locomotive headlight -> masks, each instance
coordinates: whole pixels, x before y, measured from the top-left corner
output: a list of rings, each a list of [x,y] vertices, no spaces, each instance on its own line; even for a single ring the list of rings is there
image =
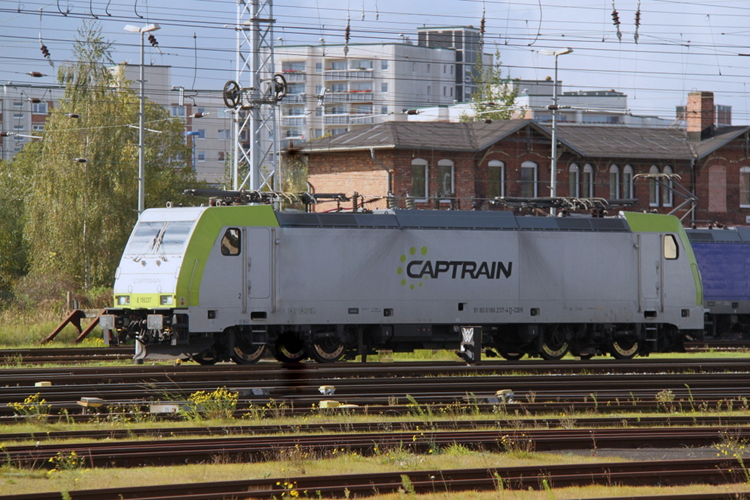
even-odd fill
[[[120,295],[116,296],[116,304],[122,306],[131,304],[130,303],[130,296],[128,295]]]
[[[164,306],[173,304],[173,297],[170,295],[161,295],[160,298],[160,305]]]

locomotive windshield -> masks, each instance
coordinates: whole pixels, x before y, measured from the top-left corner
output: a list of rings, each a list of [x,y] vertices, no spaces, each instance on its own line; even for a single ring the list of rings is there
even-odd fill
[[[134,232],[125,251],[125,255],[171,254],[178,254],[183,252],[186,243],[191,229],[195,223],[194,221],[174,221],[170,222],[140,222]]]

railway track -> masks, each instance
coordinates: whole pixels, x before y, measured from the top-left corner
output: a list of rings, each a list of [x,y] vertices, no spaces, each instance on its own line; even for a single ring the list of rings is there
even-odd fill
[[[0,372],[4,404],[0,405],[0,418],[9,418],[14,412],[6,403],[20,403],[34,393],[51,405],[52,414],[81,412],[79,401],[83,398],[99,397],[109,406],[144,405],[156,400],[185,400],[191,393],[223,386],[240,394],[239,410],[281,402],[291,411],[308,412],[324,398],[398,414],[413,400],[420,404],[450,404],[458,401],[490,411],[501,401],[496,394],[500,390],[512,390],[515,403],[523,405],[523,411],[532,412],[573,407],[577,410],[600,411],[650,411],[665,403],[673,404],[676,409],[716,408],[722,404],[747,407],[750,394],[746,361],[742,360],[694,360],[689,363],[663,363],[658,371],[654,364],[638,363],[641,369],[622,374],[617,368],[610,373],[572,375],[566,362],[557,374],[517,374],[490,366],[472,367],[458,364],[369,366],[365,368],[358,364],[284,370],[277,365],[241,367],[192,367],[188,369],[169,367],[75,367],[62,369],[6,370]],[[326,394],[321,394],[321,386],[330,388]],[[677,373],[681,370],[689,370],[696,373]],[[613,363],[623,369],[623,363]]]
[[[659,428],[495,429],[491,430],[435,431],[426,429],[406,431],[354,432],[327,434],[278,434],[262,436],[220,437],[181,439],[156,439],[133,441],[92,441],[81,443],[60,443],[7,446],[3,448],[4,461],[20,468],[55,468],[53,458],[74,453],[84,461],[86,467],[113,467],[126,468],[207,463],[220,456],[224,462],[257,462],[281,460],[292,451],[299,451],[313,457],[328,458],[342,452],[368,456],[387,450],[404,450],[417,454],[437,453],[441,448],[460,445],[469,450],[497,452],[518,450],[540,452],[582,450],[597,452],[606,449],[636,449],[645,447],[649,450],[671,448],[709,448],[730,437],[737,441],[746,441],[750,435],[749,428],[668,427]],[[714,455],[716,450],[707,449],[707,453]]]
[[[169,499],[207,500],[211,499],[288,498],[303,496],[327,498],[363,498],[404,491],[414,494],[443,492],[456,493],[468,491],[537,490],[575,486],[606,485],[648,486],[655,484],[670,486],[704,484],[715,485],[743,482],[741,462],[733,459],[700,459],[638,462],[611,462],[603,464],[550,465],[496,468],[431,470],[325,476],[301,476],[215,482],[128,487],[94,490],[73,490],[67,493],[72,500]],[[59,500],[60,492],[20,495],[1,495],[0,500]],[[728,498],[737,499],[737,493],[681,495],[677,498],[695,500]]]
[[[415,419],[372,422],[322,422],[311,424],[277,425],[272,424],[183,427],[120,428],[64,431],[48,431],[41,435],[37,433],[2,433],[5,443],[29,441],[50,444],[64,440],[99,440],[132,439],[137,437],[156,438],[176,438],[188,436],[200,436],[217,437],[289,434],[291,428],[297,434],[362,432],[421,431],[427,429],[431,431],[493,429],[501,430],[581,428],[592,429],[600,428],[685,427],[698,426],[719,428],[724,430],[742,426],[750,426],[750,416],[735,415],[731,416],[690,416],[670,415],[666,416],[594,416],[521,418],[507,419],[499,418],[473,419],[419,420]]]
[[[133,346],[128,347],[108,347],[86,348],[45,348],[23,349],[0,349],[0,366],[6,366],[11,367],[16,366],[50,364],[74,364],[107,361],[125,360],[133,358]]]

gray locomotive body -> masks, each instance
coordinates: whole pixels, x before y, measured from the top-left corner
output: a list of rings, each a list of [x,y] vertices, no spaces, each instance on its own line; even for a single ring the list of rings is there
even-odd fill
[[[165,308],[116,307],[109,311],[112,329],[135,336],[143,347],[139,356],[186,355],[207,363],[230,358],[238,362],[255,362],[267,349],[280,361],[296,361],[310,356],[322,362],[383,350],[458,349],[466,327],[481,333],[481,347],[486,354],[497,353],[511,360],[526,354],[555,360],[570,351],[582,358],[605,352],[621,358],[680,348],[683,339],[699,336],[703,326],[702,292],[695,259],[682,226],[675,217],[631,213],[612,218],[524,217],[507,212],[404,211],[369,214],[350,213],[312,214],[271,212],[270,207],[207,207],[198,217],[185,245],[182,268],[175,271],[174,306]],[[121,294],[146,266],[131,266],[124,256],[114,293]],[[133,324],[155,326],[160,332],[138,330]],[[236,211],[225,217],[220,211]]]

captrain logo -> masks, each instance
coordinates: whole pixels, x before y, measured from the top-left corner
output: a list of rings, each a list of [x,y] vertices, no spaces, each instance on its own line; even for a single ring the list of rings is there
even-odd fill
[[[397,269],[397,274],[402,276],[401,283],[402,287],[408,285],[411,290],[423,286],[425,280],[442,278],[453,279],[470,279],[474,280],[481,279],[494,279],[511,278],[513,262],[484,262],[453,260],[449,261],[443,260],[432,261],[426,258],[428,251],[427,247],[422,247],[419,251],[419,256],[416,247],[410,247],[408,255],[404,254],[400,258],[401,265]]]

